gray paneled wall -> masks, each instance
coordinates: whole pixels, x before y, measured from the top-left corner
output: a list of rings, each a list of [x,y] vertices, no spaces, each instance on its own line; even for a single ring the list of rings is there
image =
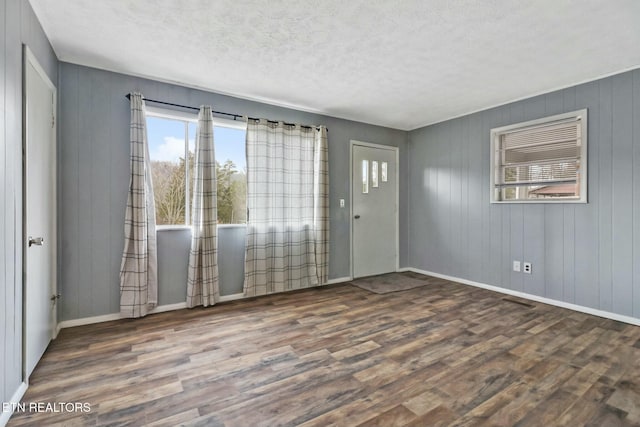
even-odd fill
[[[640,69],[506,105],[412,131],[409,135],[409,201],[408,264],[413,267],[628,316],[640,317]],[[495,127],[588,107],[588,204],[489,204],[490,129]],[[516,273],[511,270],[512,260],[533,262],[533,274]]]
[[[186,298],[186,282],[188,261],[191,239],[191,232],[187,229],[174,229],[157,232],[158,244],[158,271],[159,305],[172,304],[178,302],[184,302]],[[226,225],[218,227],[218,266],[220,295],[231,295],[243,292],[244,271],[242,263],[244,258],[246,231],[245,226]]]
[[[0,354],[0,401],[8,403],[22,382],[22,240],[22,215],[23,211],[22,196],[22,43],[28,45],[53,82],[57,81],[57,59],[29,3],[21,0],[3,0],[0,4],[0,137],[2,142],[0,146],[0,341],[2,347]]]
[[[123,244],[123,226],[129,166],[129,104],[124,95],[138,89],[148,98],[195,106],[210,104],[217,110],[300,123],[325,124],[329,129],[331,216],[330,279],[349,276],[349,209],[339,207],[339,198],[345,198],[349,207],[349,141],[353,139],[400,147],[401,170],[405,172],[407,132],[272,106],[160,82],[118,74],[61,62],[59,83],[60,103],[59,119],[60,221],[60,265],[62,294],[60,320],[75,319],[119,312],[119,282],[118,275]],[[159,231],[159,304],[179,303],[185,300],[186,267],[188,258],[189,236],[186,231]],[[222,296],[242,292],[244,228],[220,228],[220,287]],[[401,219],[400,241],[406,242],[407,222]],[[401,249],[401,265],[406,266],[408,249],[405,244]],[[407,173],[401,173],[401,187],[407,187]],[[401,192],[401,206],[407,206],[405,192]],[[403,207],[401,218],[407,215]]]

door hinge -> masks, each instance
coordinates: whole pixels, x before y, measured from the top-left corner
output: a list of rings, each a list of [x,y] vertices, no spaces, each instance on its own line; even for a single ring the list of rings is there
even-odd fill
[[[51,121],[52,125],[52,128],[55,128],[55,116],[52,116],[52,123]]]
[[[50,300],[54,302],[56,302],[59,298],[60,300],[61,295],[62,294],[55,294],[51,296]]]

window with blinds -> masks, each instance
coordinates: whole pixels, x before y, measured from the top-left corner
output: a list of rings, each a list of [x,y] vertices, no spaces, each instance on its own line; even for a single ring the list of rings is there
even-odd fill
[[[586,202],[587,188],[586,174],[587,146],[587,109],[498,128],[491,129],[492,159],[491,202]]]

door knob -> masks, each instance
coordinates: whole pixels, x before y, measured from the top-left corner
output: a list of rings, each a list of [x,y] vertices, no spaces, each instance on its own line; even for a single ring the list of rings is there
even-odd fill
[[[355,219],[359,219],[360,217],[360,215],[358,214],[354,216]]]
[[[28,242],[28,246],[30,247],[33,245],[42,246],[44,242],[44,238],[42,237],[32,238],[30,235]]]

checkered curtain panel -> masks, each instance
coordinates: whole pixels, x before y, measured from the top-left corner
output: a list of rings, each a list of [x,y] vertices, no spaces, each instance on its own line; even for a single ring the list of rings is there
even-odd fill
[[[125,241],[120,272],[120,311],[122,316],[132,318],[144,316],[157,305],[157,260],[155,208],[150,166],[150,161],[146,130],[145,104],[141,93],[132,93],[130,97],[131,105],[130,144],[130,182],[125,217]]]
[[[254,296],[326,284],[328,271],[329,207],[327,130],[323,127],[318,129],[274,123],[262,120],[248,120],[246,141],[247,159],[247,202],[248,212],[244,291],[246,296]]]
[[[314,148],[315,152],[314,157],[314,188],[313,192],[314,196],[314,229],[315,239],[314,243],[317,271],[317,275],[319,284],[325,284],[328,280],[329,250],[329,183],[328,160],[328,148],[327,129],[323,125],[316,133]]]
[[[202,106],[199,113],[196,143],[192,208],[192,234],[187,283],[187,307],[215,305],[219,298],[217,259],[217,189],[212,114],[210,106]]]

